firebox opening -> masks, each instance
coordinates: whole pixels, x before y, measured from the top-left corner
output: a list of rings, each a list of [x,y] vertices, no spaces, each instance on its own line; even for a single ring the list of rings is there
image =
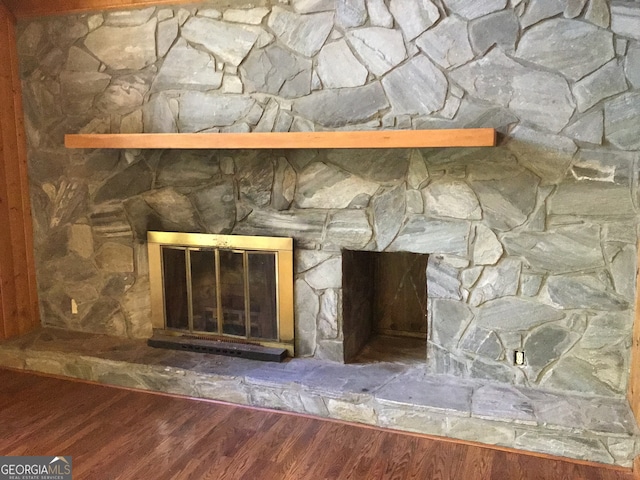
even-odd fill
[[[148,232],[148,237],[153,326],[157,333],[168,335],[185,335],[189,338],[250,344],[271,348],[283,348],[294,356],[293,329],[293,294],[292,239],[270,237],[194,234],[167,232]],[[230,349],[215,346],[220,351]]]
[[[346,362],[394,361],[410,362],[426,360],[427,316],[427,301],[426,272],[428,255],[405,252],[371,252],[344,250],[342,254],[343,262],[343,318],[344,356]]]

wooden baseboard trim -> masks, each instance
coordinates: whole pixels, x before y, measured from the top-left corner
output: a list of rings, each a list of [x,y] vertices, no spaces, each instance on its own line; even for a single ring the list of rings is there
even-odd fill
[[[570,458],[495,445],[491,445],[472,441],[406,431],[390,428],[386,428],[325,417],[253,406],[238,404],[217,400],[196,397],[152,390],[147,390],[123,386],[100,383],[95,381],[16,368],[0,367],[0,370],[5,370],[68,381],[75,382],[108,388],[113,388],[122,390],[182,399],[209,403],[265,412],[326,421],[339,424],[353,426],[373,430],[390,432],[437,441],[476,447],[539,458],[549,460],[566,462],[584,466],[607,469],[627,474],[633,471],[635,480],[640,480],[640,457],[636,458],[632,469],[620,466]]]

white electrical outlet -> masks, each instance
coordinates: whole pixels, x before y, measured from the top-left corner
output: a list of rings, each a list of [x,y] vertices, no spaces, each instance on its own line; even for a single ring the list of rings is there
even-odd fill
[[[78,313],[78,306],[76,301],[74,300],[76,299],[71,299],[71,312],[73,315],[77,315]]]
[[[514,353],[514,364],[518,366],[521,366],[525,364],[525,352],[521,350],[515,350]]]

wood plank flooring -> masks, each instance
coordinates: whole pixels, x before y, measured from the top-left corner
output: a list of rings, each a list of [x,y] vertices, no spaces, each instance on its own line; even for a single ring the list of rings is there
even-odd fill
[[[294,415],[83,383],[0,369],[0,455],[72,455],[74,479],[274,479],[309,479],[518,480],[522,479],[585,480],[634,480],[629,471],[607,467],[597,467],[424,437]]]

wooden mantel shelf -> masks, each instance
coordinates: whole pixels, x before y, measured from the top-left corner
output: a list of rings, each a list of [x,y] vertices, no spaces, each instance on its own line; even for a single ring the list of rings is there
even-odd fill
[[[69,134],[65,136],[65,147],[70,148],[152,149],[270,149],[339,148],[343,149],[360,148],[415,148],[438,147],[487,147],[496,145],[496,131],[491,128],[471,129],[407,130],[353,131],[262,133],[178,133],[166,134],[160,133],[138,134]]]

